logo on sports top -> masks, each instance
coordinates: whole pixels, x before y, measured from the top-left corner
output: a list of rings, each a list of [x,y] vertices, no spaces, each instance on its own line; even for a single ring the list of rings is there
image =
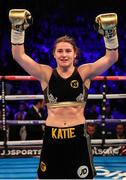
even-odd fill
[[[87,166],[80,166],[77,171],[77,173],[80,178],[84,178],[87,177],[87,176],[89,172],[89,170]]]
[[[72,80],[70,83],[71,87],[74,88],[78,88],[79,84],[80,83],[76,80]]]
[[[40,168],[42,172],[45,172],[46,170],[46,164],[42,161],[40,165]]]

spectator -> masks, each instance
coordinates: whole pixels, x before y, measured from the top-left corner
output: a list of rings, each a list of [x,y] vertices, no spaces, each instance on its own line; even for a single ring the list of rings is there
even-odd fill
[[[39,100],[35,100],[33,103],[32,107],[30,108],[29,109],[25,117],[26,120],[39,120],[43,121],[41,120],[46,119],[46,111],[44,107],[44,100],[40,99]],[[35,125],[27,125],[26,127],[27,135],[27,139],[30,140],[42,139],[42,137],[44,130],[44,125],[42,124],[43,125],[37,124],[39,125],[33,124]]]
[[[98,126],[94,123],[87,123],[87,132],[91,139],[100,139],[101,138],[101,134],[97,127]]]
[[[11,140],[26,140],[26,127],[23,125],[24,126],[20,125],[15,125],[10,127],[9,138]],[[18,110],[15,114],[14,116],[14,120],[20,120],[18,121],[23,120],[25,119],[26,112],[26,109],[25,104],[21,102],[19,105],[19,109]]]
[[[114,133],[111,133],[113,134],[109,137],[107,138],[116,139],[126,139],[126,132],[125,125],[123,123],[119,123],[117,124],[116,124],[115,128]]]
[[[14,119],[17,120],[24,120],[26,115],[26,110],[25,103],[22,103],[22,101],[19,105],[19,109],[18,110],[15,114]]]

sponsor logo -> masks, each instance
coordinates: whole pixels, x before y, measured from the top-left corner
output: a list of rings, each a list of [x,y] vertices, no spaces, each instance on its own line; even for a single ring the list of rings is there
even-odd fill
[[[42,172],[45,172],[47,168],[46,169],[46,164],[42,161],[40,164],[40,168]]]
[[[87,177],[87,176],[89,172],[89,170],[87,166],[83,165],[84,166],[80,166],[77,171],[77,173],[80,178],[84,178]]]
[[[8,149],[7,152],[5,150],[1,150],[0,152],[0,156],[6,156],[4,155],[11,156],[37,156],[41,154],[41,149]]]
[[[126,179],[126,170],[125,172],[123,171],[118,170],[114,171],[111,171],[103,166],[97,166],[95,167],[97,172],[97,176],[108,178],[115,179],[122,179],[122,180]]]
[[[70,83],[71,87],[74,88],[78,88],[79,84],[80,83],[76,80],[72,80]]]
[[[113,147],[103,148],[104,149],[97,147],[93,147],[92,150],[93,155],[119,155],[119,151],[121,148],[121,146],[117,147]]]

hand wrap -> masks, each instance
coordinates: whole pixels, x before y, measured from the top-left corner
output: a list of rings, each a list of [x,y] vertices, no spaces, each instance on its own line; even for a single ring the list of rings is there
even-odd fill
[[[9,19],[12,25],[11,36],[11,43],[14,44],[22,44],[24,43],[25,31],[32,23],[32,18],[31,14],[28,10],[24,9],[13,9],[9,11]]]
[[[95,19],[95,28],[99,33],[100,34],[104,36],[105,47],[110,50],[113,50],[118,48],[119,44],[118,45],[117,29],[117,14],[115,13],[105,13],[107,14],[102,14],[98,15]]]

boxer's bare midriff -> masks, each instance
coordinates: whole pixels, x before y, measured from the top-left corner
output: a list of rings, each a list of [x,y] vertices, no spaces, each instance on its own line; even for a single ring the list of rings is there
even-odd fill
[[[52,108],[48,108],[48,117],[46,121],[46,125],[48,126],[57,127],[69,127],[78,125],[83,124],[85,123],[84,112],[84,108],[80,106],[76,106],[78,107],[66,107]]]

